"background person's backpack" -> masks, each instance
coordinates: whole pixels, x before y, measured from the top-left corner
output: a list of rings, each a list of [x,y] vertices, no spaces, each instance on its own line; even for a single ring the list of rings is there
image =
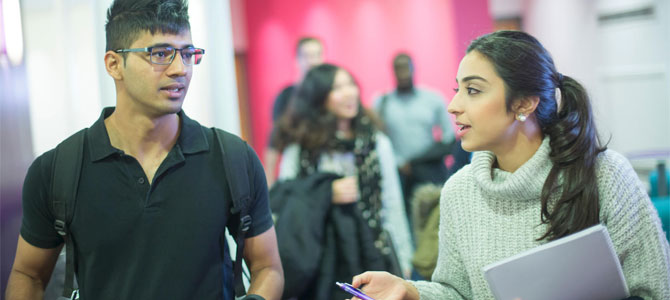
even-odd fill
[[[216,141],[223,156],[223,166],[233,202],[231,209],[227,227],[236,242],[236,257],[234,261],[230,257],[228,244],[224,233],[220,240],[222,250],[224,274],[224,299],[231,299],[244,296],[246,292],[242,278],[242,255],[244,247],[244,237],[250,226],[252,220],[248,211],[253,190],[253,179],[251,171],[249,153],[246,142],[234,135],[220,129],[212,128],[216,137]],[[51,201],[55,218],[54,227],[65,241],[65,260],[64,283],[62,296],[71,299],[78,299],[78,291],[74,289],[74,246],[69,234],[69,226],[72,220],[83,157],[84,140],[88,129],[82,129],[59,144],[54,151],[51,179]],[[238,176],[244,173],[248,176]]]

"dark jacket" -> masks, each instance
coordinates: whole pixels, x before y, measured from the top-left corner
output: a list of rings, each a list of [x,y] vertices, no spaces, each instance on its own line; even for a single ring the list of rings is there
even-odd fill
[[[285,282],[283,299],[295,297],[299,299],[343,299],[351,297],[335,286],[336,281],[349,282],[353,276],[368,270],[383,270],[385,264],[382,257],[373,244],[373,234],[369,226],[364,221],[355,203],[346,205],[332,205],[332,182],[340,177],[333,174],[317,173],[309,176],[291,180],[277,182],[270,191],[271,207],[275,221],[279,251],[284,270]]]

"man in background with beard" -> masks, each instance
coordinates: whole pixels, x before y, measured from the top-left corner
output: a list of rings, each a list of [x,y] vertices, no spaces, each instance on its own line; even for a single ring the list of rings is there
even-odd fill
[[[392,142],[400,175],[407,212],[411,223],[411,197],[414,189],[418,186],[425,183],[444,184],[448,176],[448,171],[444,161],[446,155],[450,154],[452,146],[455,142],[454,132],[447,113],[445,100],[439,93],[423,88],[415,87],[414,82],[414,65],[410,56],[405,53],[398,53],[393,60],[393,68],[396,81],[396,89],[383,95],[374,102],[375,110],[385,123],[385,129]]]

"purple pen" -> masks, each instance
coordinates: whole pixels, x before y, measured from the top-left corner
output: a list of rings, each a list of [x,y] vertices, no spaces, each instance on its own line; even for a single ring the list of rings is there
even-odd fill
[[[336,286],[337,285],[342,289],[347,292],[363,300],[376,300],[372,298],[363,293],[363,292],[347,283],[344,283],[336,282]]]

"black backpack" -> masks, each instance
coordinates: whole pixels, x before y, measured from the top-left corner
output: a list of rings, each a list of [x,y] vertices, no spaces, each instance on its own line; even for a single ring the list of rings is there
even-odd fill
[[[220,129],[212,128],[223,157],[223,166],[233,201],[229,222],[227,226],[237,245],[236,259],[232,262],[224,233],[221,237],[222,256],[224,260],[224,299],[231,299],[233,294],[231,289],[234,281],[234,293],[236,297],[242,297],[246,293],[242,279],[242,255],[244,247],[244,237],[250,226],[252,220],[248,211],[253,189],[253,179],[251,171],[249,153],[246,142],[234,135]],[[63,297],[74,299],[78,298],[78,291],[73,289],[74,281],[74,244],[69,235],[68,227],[74,214],[75,202],[83,158],[84,139],[87,129],[82,129],[59,144],[55,149],[52,168],[51,180],[51,190],[53,210],[55,218],[54,227],[64,240],[66,249],[65,278]],[[249,176],[234,176],[244,172]],[[239,216],[239,223],[235,218],[231,216]]]

